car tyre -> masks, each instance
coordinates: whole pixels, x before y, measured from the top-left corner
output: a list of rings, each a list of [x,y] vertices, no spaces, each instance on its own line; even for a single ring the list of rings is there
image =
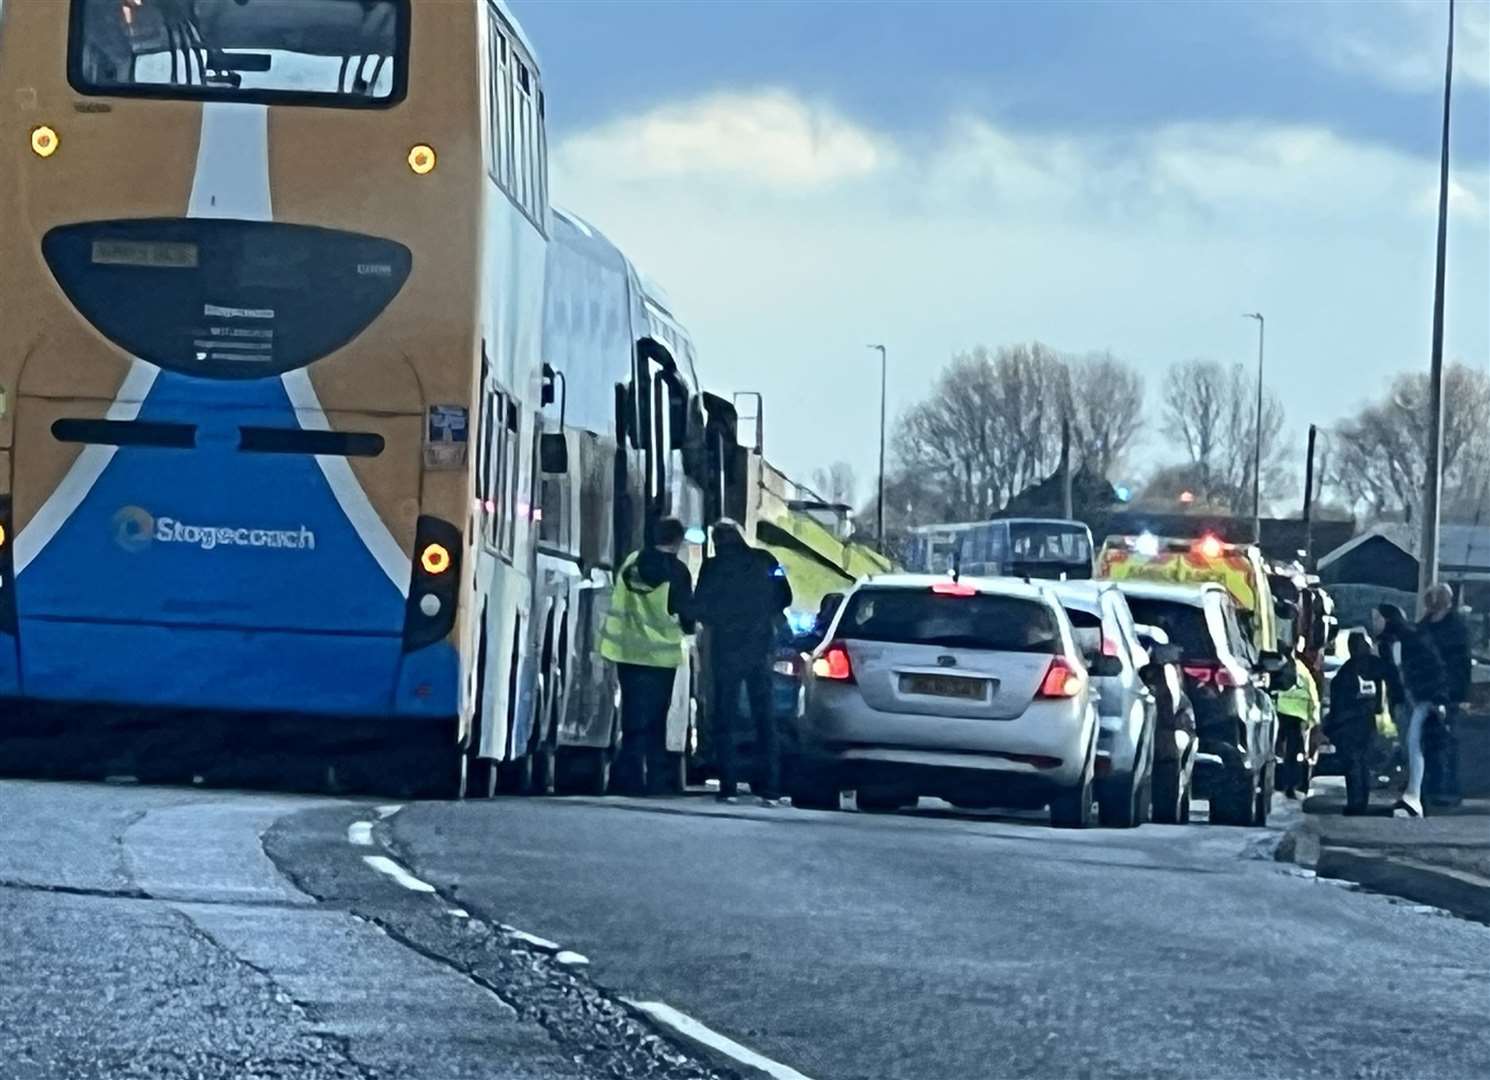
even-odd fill
[[[838,783],[831,775],[799,766],[794,768],[787,784],[788,794],[794,808],[812,810],[835,811],[840,808]]]
[[[1072,787],[1057,792],[1050,801],[1050,813],[1052,825],[1059,828],[1086,829],[1093,825],[1093,812],[1094,794],[1093,762],[1090,758],[1079,782]]]
[[[1268,823],[1275,786],[1275,763],[1270,760],[1265,767],[1259,783],[1251,823],[1258,827],[1265,827]]]
[[[1261,784],[1259,773],[1249,770],[1229,777],[1211,797],[1210,822],[1217,825],[1248,826],[1252,824],[1256,808],[1259,788]]]
[[[1188,799],[1182,762],[1176,759],[1162,763],[1158,766],[1153,782],[1152,802],[1154,822],[1164,824],[1179,824],[1183,822],[1183,805]]]

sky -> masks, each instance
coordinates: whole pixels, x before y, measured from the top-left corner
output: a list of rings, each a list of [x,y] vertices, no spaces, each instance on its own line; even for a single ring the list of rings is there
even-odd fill
[[[866,344],[888,346],[891,417],[924,396],[939,369],[959,350],[1036,340],[1073,353],[1109,349],[1144,372],[1151,396],[1149,435],[1121,482],[1180,455],[1165,442],[1157,401],[1167,367],[1195,357],[1256,364],[1256,310],[1267,316],[1266,383],[1284,399],[1300,458],[1307,425],[1332,423],[1382,391],[1394,373],[1428,367],[1447,4],[1441,0],[969,2],[737,2],[733,0],[513,0],[512,7],[538,50],[548,101],[554,201],[597,224],[664,288],[698,344],[700,378],[711,391],[764,393],[767,457],[796,476],[840,458],[856,465],[864,495],[873,483],[878,435],[878,359]],[[1460,0],[1456,26],[1446,356],[1474,366],[1490,365],[1490,0]]]

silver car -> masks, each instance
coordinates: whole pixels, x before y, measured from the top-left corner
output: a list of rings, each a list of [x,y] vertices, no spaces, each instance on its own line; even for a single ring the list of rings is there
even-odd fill
[[[1156,700],[1143,678],[1143,669],[1150,662],[1123,594],[1113,583],[1104,581],[1071,581],[1052,585],[1052,591],[1069,616],[1099,697],[1100,730],[1096,774],[1096,789],[1102,825],[1131,828],[1152,819],[1156,715]]]
[[[848,594],[804,677],[805,704],[788,769],[788,786],[795,806],[836,808],[840,789],[855,789],[862,809],[891,809],[913,803],[920,794],[940,796],[960,805],[1050,807],[1054,824],[1080,828],[1092,824],[1098,731],[1096,695],[1066,614],[1048,586],[1005,579],[954,579],[929,575],[897,575],[868,579]]]

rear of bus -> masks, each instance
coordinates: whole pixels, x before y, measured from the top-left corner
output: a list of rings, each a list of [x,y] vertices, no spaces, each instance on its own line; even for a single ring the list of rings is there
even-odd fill
[[[452,746],[460,706],[459,599],[470,589],[463,531],[470,501],[466,421],[480,349],[476,294],[483,167],[477,5],[386,0],[6,0],[0,32],[0,142],[7,192],[0,214],[6,257],[0,264],[0,381],[7,405],[0,420],[0,465],[6,545],[0,624],[0,697],[20,701],[371,718]],[[413,56],[438,60],[414,70]]]

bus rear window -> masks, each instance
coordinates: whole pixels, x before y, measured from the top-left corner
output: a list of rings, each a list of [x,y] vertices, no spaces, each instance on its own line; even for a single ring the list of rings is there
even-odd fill
[[[350,107],[385,107],[402,99],[406,90],[409,0],[73,0],[69,52],[69,80],[84,94]]]

